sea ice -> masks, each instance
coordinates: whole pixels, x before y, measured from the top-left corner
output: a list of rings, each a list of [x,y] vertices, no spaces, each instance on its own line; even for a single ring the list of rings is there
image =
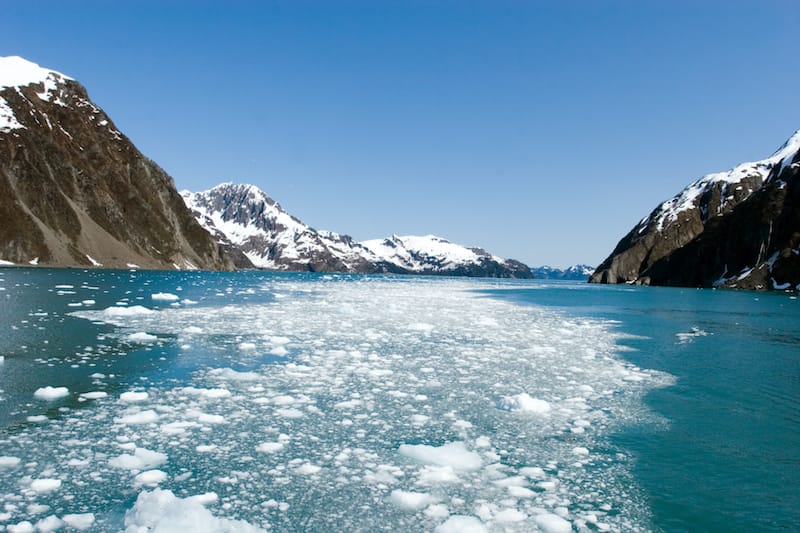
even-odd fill
[[[527,412],[538,414],[546,414],[551,410],[551,406],[549,402],[536,398],[531,397],[528,393],[521,393],[516,395],[503,398],[502,406],[509,410]]]
[[[0,456],[0,468],[10,468],[18,466],[22,460],[18,457],[10,456]]]
[[[143,448],[136,448],[133,454],[123,454],[119,456],[111,458],[108,462],[111,467],[132,470],[138,470],[153,469],[167,462],[168,456],[162,453],[153,451]]]
[[[95,515],[92,513],[83,513],[79,514],[67,514],[62,516],[63,522],[72,528],[82,531],[90,528],[95,523]]]
[[[435,533],[487,533],[488,531],[482,521],[473,516],[453,515],[448,520],[436,527]]]
[[[404,456],[414,459],[422,463],[450,467],[456,470],[474,470],[481,467],[482,461],[479,454],[467,450],[463,442],[450,442],[438,447],[426,445],[418,445],[402,444],[399,448],[399,453]]]
[[[66,387],[57,387],[48,386],[41,388],[37,389],[34,393],[34,397],[39,400],[50,401],[59,399],[64,397],[69,396],[69,389]]]
[[[543,533],[572,533],[572,525],[566,520],[557,515],[550,513],[544,513],[536,516],[534,520],[536,524]]]
[[[390,499],[395,505],[403,509],[412,510],[419,510],[437,502],[437,498],[428,493],[412,492],[396,489],[391,492]]]
[[[126,340],[130,342],[139,343],[149,343],[156,342],[159,338],[155,335],[149,334],[145,332],[136,332],[126,336]]]
[[[36,479],[31,482],[30,488],[38,493],[45,493],[52,492],[57,490],[61,487],[62,483],[61,479],[47,478],[40,479]]]
[[[155,301],[177,301],[181,298],[175,294],[169,293],[165,293],[161,292],[159,293],[155,293],[151,295],[151,299]]]
[[[149,398],[149,393],[145,392],[128,391],[121,394],[119,399],[123,402],[128,403],[133,403],[145,401]]]
[[[168,476],[164,471],[156,469],[145,471],[135,476],[134,481],[135,485],[154,487],[166,480]]]

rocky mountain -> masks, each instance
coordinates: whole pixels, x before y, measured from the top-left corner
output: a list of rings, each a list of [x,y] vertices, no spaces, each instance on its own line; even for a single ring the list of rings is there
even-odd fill
[[[601,283],[627,283],[658,285],[760,289],[796,289],[800,281],[800,148],[800,130],[770,157],[760,161],[742,164],[726,172],[710,174],[694,182],[676,196],[660,205],[648,216],[643,219],[622,239],[609,257],[597,269],[589,281]]]
[[[565,269],[559,269],[548,266],[532,267],[533,277],[537,279],[574,280],[577,281],[587,281],[594,272],[594,268],[588,265],[578,264],[569,267]]]
[[[197,219],[225,248],[239,252],[237,263],[241,268],[252,267],[276,270],[328,272],[429,274],[499,277],[531,277],[528,267],[516,261],[499,258],[479,248],[467,248],[434,236],[410,236],[357,242],[347,235],[316,230],[289,214],[277,203],[256,186],[225,183],[204,192],[181,192],[184,200]]]
[[[1,57],[0,62],[0,259],[5,263],[63,266],[85,266],[199,269],[232,269],[233,264],[210,235],[196,221],[175,189],[172,178],[138,151],[103,111],[90,100],[84,87],[71,78],[17,57]]]

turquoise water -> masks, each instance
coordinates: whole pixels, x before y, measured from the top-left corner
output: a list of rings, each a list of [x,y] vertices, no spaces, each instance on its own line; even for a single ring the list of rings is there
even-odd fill
[[[618,328],[639,338],[625,339],[623,344],[637,350],[624,356],[642,367],[666,371],[678,378],[675,386],[653,390],[646,398],[646,403],[670,421],[665,431],[651,432],[632,427],[615,436],[614,441],[636,455],[635,477],[647,493],[656,526],[666,531],[796,531],[800,526],[800,402],[800,304],[794,295],[664,288],[579,286],[551,284],[546,287],[500,294],[519,302],[558,307],[585,316],[594,316],[619,321]]]
[[[424,531],[486,530],[491,531],[782,531],[797,529],[800,434],[797,394],[800,389],[799,302],[788,295],[604,286],[568,283],[251,273],[191,273],[25,269],[0,269],[0,530],[51,529],[60,525],[94,531],[117,531],[159,526],[162,531]]]

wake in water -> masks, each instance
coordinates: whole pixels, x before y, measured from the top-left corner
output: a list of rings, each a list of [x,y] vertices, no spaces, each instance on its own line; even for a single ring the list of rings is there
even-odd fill
[[[300,282],[277,278],[252,289],[277,295],[272,303],[212,307],[183,306],[153,310],[143,306],[74,312],[75,316],[116,326],[119,342],[147,345],[178,343],[183,359],[202,353],[213,363],[182,379],[148,384],[121,394],[105,394],[105,375],[96,374],[96,390],[74,391],[92,405],[40,425],[26,424],[3,439],[0,461],[0,521],[9,531],[50,530],[59,525],[104,531],[296,531],[633,531],[650,529],[649,511],[630,474],[631,458],[609,444],[608,436],[620,425],[654,420],[641,402],[643,392],[670,382],[666,375],[633,367],[618,357],[617,338],[607,323],[570,319],[548,310],[489,299],[473,291],[491,285],[471,281],[362,278],[358,281]]]

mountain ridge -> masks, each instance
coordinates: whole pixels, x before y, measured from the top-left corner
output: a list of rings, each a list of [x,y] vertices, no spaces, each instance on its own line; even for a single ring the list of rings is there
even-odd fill
[[[662,203],[622,238],[607,259],[598,266],[590,281],[597,283],[630,283],[634,284],[757,289],[763,290],[796,288],[800,282],[800,266],[796,258],[800,253],[800,220],[798,214],[800,187],[800,130],[798,130],[771,156],[759,161],[743,163],[728,171],[709,174],[692,183],[672,198]]]
[[[330,272],[418,274],[502,277],[531,277],[528,267],[517,261],[504,259],[493,255],[480,248],[467,248],[433,235],[421,236],[397,236],[358,242],[348,235],[314,229],[282,209],[278,203],[255,185],[226,182],[202,192],[181,191],[182,197],[197,219],[224,246],[231,246],[239,250],[254,267],[275,270]]]
[[[106,113],[91,101],[84,87],[73,79],[16,56],[0,58],[0,259],[6,262],[55,266],[126,268],[133,265],[143,268],[230,270],[233,265],[216,243],[194,219],[178,195],[171,177],[136,148],[115,126]]]

